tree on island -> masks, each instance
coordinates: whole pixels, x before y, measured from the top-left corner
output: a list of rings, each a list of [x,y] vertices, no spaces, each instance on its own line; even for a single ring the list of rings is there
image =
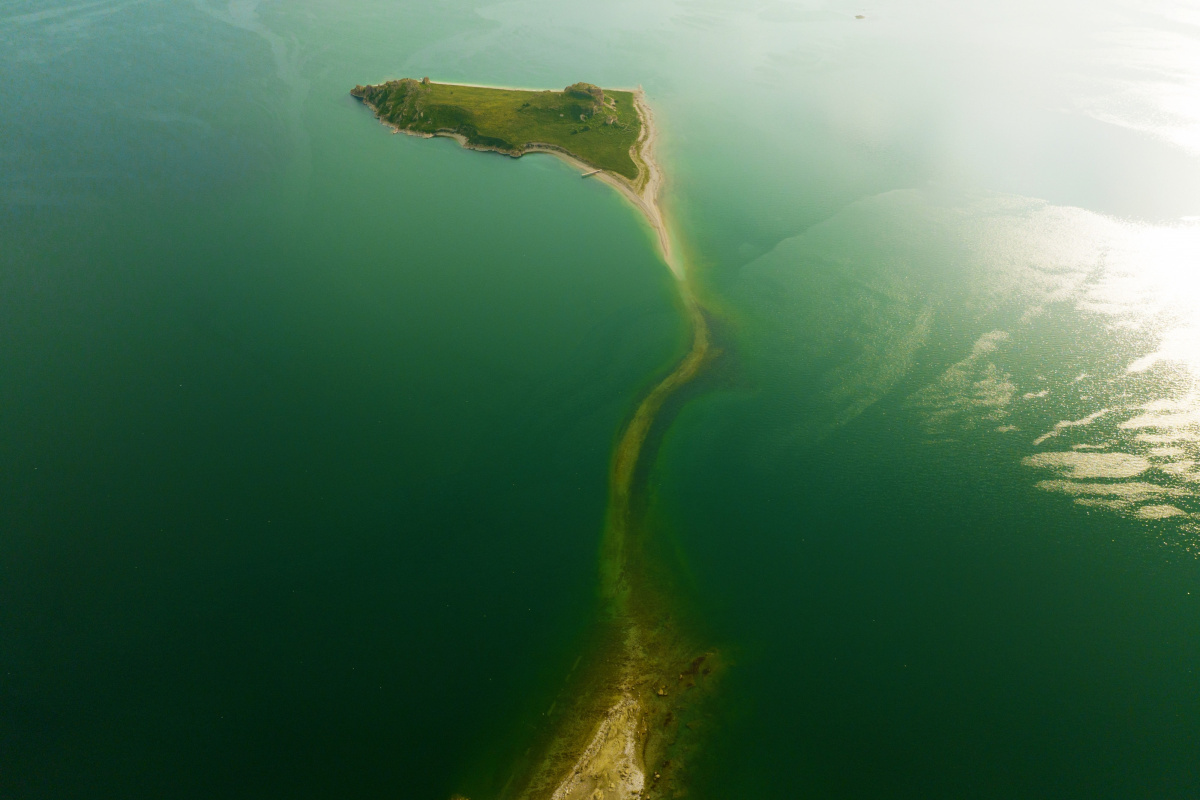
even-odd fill
[[[579,117],[582,122],[597,113],[604,108],[605,98],[603,90],[599,87],[589,83],[579,82],[566,87],[563,93],[569,98],[588,101],[586,105],[579,107]]]
[[[590,99],[597,103],[603,104],[605,99],[604,91],[599,87],[590,83],[580,82],[566,87],[565,93],[579,97],[581,99]]]

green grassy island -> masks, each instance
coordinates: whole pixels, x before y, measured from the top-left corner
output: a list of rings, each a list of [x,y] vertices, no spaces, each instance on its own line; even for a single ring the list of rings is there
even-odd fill
[[[373,86],[357,86],[350,92],[374,109],[381,120],[405,132],[429,135],[448,134],[460,137],[466,146],[518,156],[530,151],[558,150],[591,167],[617,174],[636,184],[645,168],[637,160],[636,148],[643,124],[632,91],[605,90],[588,83],[576,83],[561,91],[535,91],[435,83],[425,80],[400,79]]]

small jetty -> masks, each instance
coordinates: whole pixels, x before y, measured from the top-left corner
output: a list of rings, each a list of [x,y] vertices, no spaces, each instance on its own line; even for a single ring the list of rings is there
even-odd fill
[[[600,173],[603,170],[597,169],[582,174],[581,177],[584,178]]]

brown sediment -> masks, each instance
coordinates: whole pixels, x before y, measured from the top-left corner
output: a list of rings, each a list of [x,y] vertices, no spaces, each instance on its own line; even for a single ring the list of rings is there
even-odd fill
[[[610,464],[608,505],[600,559],[601,634],[588,658],[592,665],[586,683],[574,684],[574,695],[565,699],[556,728],[529,762],[515,768],[500,797],[524,800],[628,800],[667,796],[680,765],[678,757],[668,756],[686,709],[685,698],[707,679],[718,654],[700,651],[674,624],[670,598],[665,598],[648,571],[642,544],[643,525],[630,508],[644,445],[666,401],[701,373],[715,353],[707,317],[693,291],[685,266],[674,248],[659,200],[665,176],[654,154],[659,134],[642,89],[634,90],[635,105],[643,126],[630,152],[639,172],[634,181],[589,163],[552,144],[532,143],[516,151],[472,145],[457,131],[415,132],[387,123],[395,131],[428,138],[436,135],[453,138],[469,149],[492,150],[516,157],[529,152],[549,152],[614,187],[640,210],[654,232],[662,259],[676,278],[691,333],[690,348],[672,370],[645,395],[622,430]]]
[[[683,265],[675,258],[666,221],[659,202],[659,196],[664,186],[664,174],[655,157],[655,147],[659,136],[652,111],[645,99],[644,93],[640,88],[634,91],[634,102],[642,123],[638,141],[634,144],[632,156],[639,169],[638,177],[633,181],[610,171],[602,170],[598,177],[616,188],[640,209],[656,234],[660,251],[666,264],[679,279],[685,279]]]

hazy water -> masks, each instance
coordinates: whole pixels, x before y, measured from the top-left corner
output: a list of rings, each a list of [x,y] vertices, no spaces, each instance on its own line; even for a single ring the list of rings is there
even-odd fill
[[[513,161],[387,133],[344,93],[352,84],[405,75],[541,87],[581,80],[645,87],[663,122],[672,208],[712,304],[724,310],[727,361],[667,434],[653,477],[662,518],[679,544],[715,638],[733,657],[693,797],[1190,797],[1200,792],[1200,584],[1196,559],[1200,257],[1200,14],[1184,3],[808,3],[502,4],[14,2],[0,4],[0,541],[1,787],[7,796],[438,796],[498,774],[575,654],[571,644],[588,623],[609,446],[636,396],[683,346],[671,282],[638,218],[613,194],[548,158]]]
[[[723,694],[730,704],[698,784],[712,796],[945,797],[1188,797],[1198,792],[1200,610],[1195,491],[1195,273],[1200,252],[1195,12],[1183,6],[1055,5],[990,9],[908,4],[863,10],[862,30],[829,18],[745,22],[743,36],[765,43],[740,98],[763,119],[760,144],[731,159],[692,168],[681,201],[712,265],[705,276],[734,319],[739,365],[725,386],[685,409],[660,460],[661,497],[714,619],[741,660]],[[793,123],[784,130],[761,113],[769,108]]]

